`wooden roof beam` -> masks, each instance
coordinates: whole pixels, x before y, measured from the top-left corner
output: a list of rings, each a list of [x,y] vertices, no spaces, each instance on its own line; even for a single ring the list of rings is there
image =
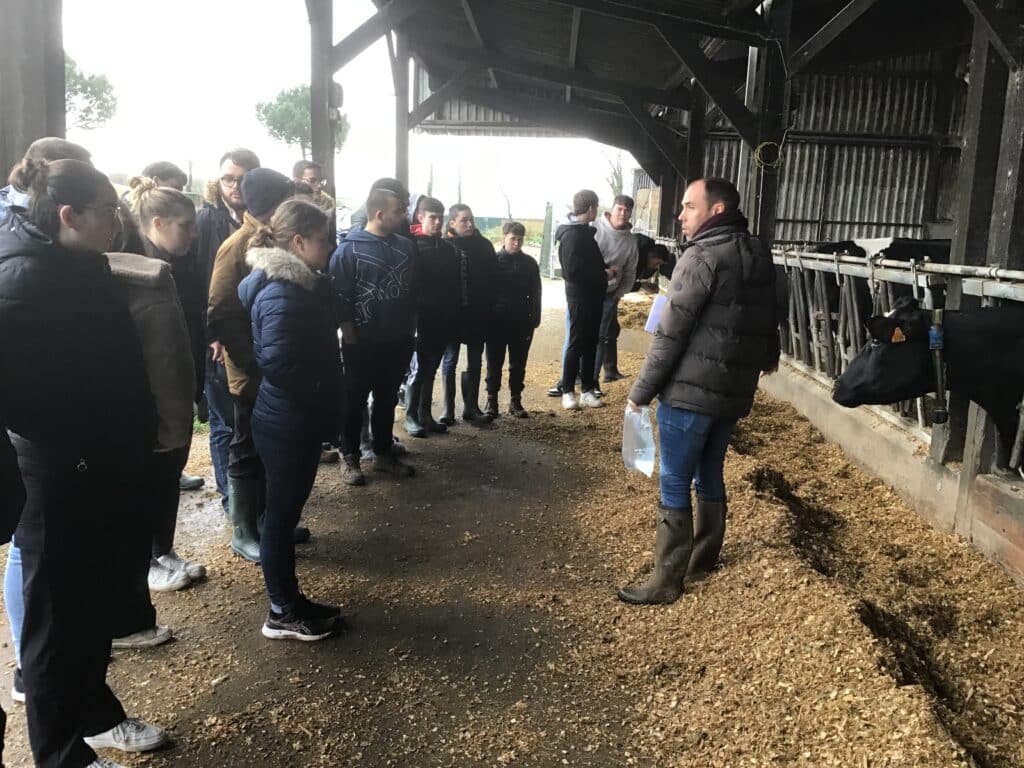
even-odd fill
[[[461,0],[461,4],[463,9],[466,20],[476,41],[479,48],[483,49],[487,48],[486,42],[479,28],[473,8],[470,0]],[[490,82],[491,88],[498,88],[498,82],[493,68],[488,68],[488,75]]]
[[[623,103],[627,110],[659,151],[669,165],[677,171],[681,176],[686,177],[687,173],[685,158],[676,143],[673,132],[657,121],[647,112],[642,103],[631,100],[624,100]]]
[[[791,58],[788,67],[790,78],[804,69],[807,65],[878,1],[876,0],[852,0],[796,51]]]
[[[756,117],[736,94],[731,84],[719,72],[690,35],[687,27],[673,23],[664,23],[658,28],[666,42],[680,60],[693,74],[695,79],[709,97],[722,112],[747,144],[752,147],[756,146],[758,138],[758,122]]]
[[[1018,11],[1016,14],[999,9],[1001,4],[992,0],[964,0],[965,4],[972,14],[976,23],[982,26],[991,44],[1011,69],[1018,70],[1024,68],[1024,45],[1022,45],[1022,31],[1024,31],[1024,13]]]
[[[580,28],[581,24],[582,12],[581,8],[574,8],[572,12],[572,23],[570,36],[569,59],[569,69],[576,70]],[[572,93],[572,85],[567,85],[565,91],[565,97],[566,103],[571,103]]]
[[[336,72],[342,68],[380,38],[392,29],[401,25],[417,11],[421,4],[418,0],[391,0],[369,19],[358,27],[345,38],[334,46],[331,56],[331,71]]]
[[[736,40],[755,46],[763,45],[767,36],[763,22],[759,16],[751,12],[729,17],[713,13],[697,13],[681,10],[671,10],[626,0],[545,0],[549,3],[579,8],[585,11],[626,20],[660,26],[666,21],[685,25],[689,33]]]
[[[506,73],[597,92],[621,98],[628,98],[643,102],[687,110],[690,104],[690,91],[688,87],[678,87],[670,92],[642,87],[630,82],[607,79],[582,70],[573,70],[565,67],[549,65],[516,57],[501,55],[477,49],[449,47],[436,55],[432,54],[428,60],[453,61],[463,65],[470,64],[483,68],[492,68]]]
[[[409,129],[414,128],[436,112],[447,102],[459,96],[479,70],[475,66],[466,65],[426,99],[414,108],[409,114]]]

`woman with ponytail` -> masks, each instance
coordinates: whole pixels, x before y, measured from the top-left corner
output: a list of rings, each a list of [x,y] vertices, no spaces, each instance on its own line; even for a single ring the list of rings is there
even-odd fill
[[[74,160],[24,163],[22,179],[31,197],[24,214],[14,217],[12,229],[0,232],[0,412],[4,412],[26,491],[26,501],[16,533],[22,556],[25,605],[21,652],[30,744],[37,767],[112,766],[98,759],[92,747],[140,751],[155,749],[167,740],[163,730],[129,717],[105,683],[114,619],[120,607],[121,581],[132,565],[131,536],[146,460],[155,443],[156,416],[140,342],[104,254],[118,234],[116,192],[105,176],[86,163]]]
[[[253,270],[239,285],[238,295],[251,317],[254,353],[261,380],[252,415],[252,430],[256,448],[265,469],[266,485],[265,515],[260,541],[260,561],[271,606],[261,633],[269,639],[321,640],[343,625],[338,607],[313,603],[300,592],[295,570],[295,549],[293,533],[316,476],[322,441],[337,437],[341,426],[341,372],[329,277],[322,274],[330,257],[329,222],[324,212],[311,203],[293,200],[282,203],[268,225],[261,226],[250,241],[245,261]]]
[[[206,567],[180,557],[173,548],[180,492],[179,479],[189,456],[193,407],[202,398],[202,379],[195,372],[203,370],[205,347],[203,328],[203,312],[205,308],[201,277],[194,261],[189,258],[195,233],[196,214],[192,203],[182,192],[157,185],[151,178],[135,177],[130,181],[129,205],[137,221],[146,258],[167,264],[180,309],[177,313],[184,322],[184,348],[177,343],[181,326],[171,311],[163,315],[166,322],[152,342],[159,362],[150,374],[160,378],[153,382],[155,396],[160,391],[164,397],[157,397],[158,410],[172,414],[176,421],[187,420],[187,430],[174,429],[184,438],[180,445],[170,445],[163,441],[154,455],[148,506],[152,514],[152,549],[148,575],[149,590],[156,592],[176,591],[205,576]],[[158,303],[160,297],[152,295],[147,301]]]

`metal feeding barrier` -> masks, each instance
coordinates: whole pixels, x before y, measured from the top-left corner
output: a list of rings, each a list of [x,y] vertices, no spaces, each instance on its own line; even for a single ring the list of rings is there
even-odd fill
[[[792,248],[772,250],[774,263],[785,270],[788,292],[788,317],[780,329],[783,352],[793,364],[829,386],[845,371],[850,362],[869,341],[865,328],[867,306],[871,315],[888,313],[900,296],[913,295],[924,309],[942,308],[948,277],[959,279],[962,293],[979,297],[983,306],[993,306],[998,299],[1024,302],[1024,272],[993,267],[942,264],[924,260],[897,261],[878,256],[860,257],[846,253],[815,253]],[[920,438],[930,442],[930,425],[944,421],[946,403],[929,396],[893,404],[889,410],[875,409],[876,413],[907,428]],[[1020,420],[1010,458],[1010,468],[1020,470],[1024,451],[1024,406],[1022,402]]]

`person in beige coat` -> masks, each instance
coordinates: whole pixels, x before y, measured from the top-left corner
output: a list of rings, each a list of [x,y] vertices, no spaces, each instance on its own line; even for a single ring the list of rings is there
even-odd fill
[[[259,389],[260,379],[253,350],[250,319],[238,296],[238,286],[251,270],[245,259],[246,246],[260,226],[270,221],[278,206],[294,194],[294,183],[282,174],[266,168],[257,168],[246,172],[240,184],[246,209],[242,224],[221,246],[216,256],[210,283],[207,328],[209,338],[223,346],[223,359],[234,404],[234,433],[229,451],[228,481],[229,513],[233,529],[231,548],[236,555],[254,563],[260,563],[258,521],[263,509],[264,472],[254,444],[251,428],[251,414]],[[308,529],[296,530],[296,541],[308,539]]]

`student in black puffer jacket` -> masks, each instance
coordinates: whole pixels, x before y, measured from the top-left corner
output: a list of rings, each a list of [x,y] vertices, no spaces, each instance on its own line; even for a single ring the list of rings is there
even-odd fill
[[[494,307],[491,333],[487,345],[487,398],[486,415],[496,419],[499,413],[498,400],[505,357],[507,348],[509,359],[509,387],[511,396],[509,413],[518,418],[528,418],[528,412],[523,408],[522,399],[527,361],[534,331],[539,326],[541,318],[541,281],[538,263],[521,250],[526,229],[520,222],[506,222],[503,226],[503,248],[497,253],[498,267],[497,294]]]
[[[27,166],[25,176],[31,199],[25,215],[16,217],[13,230],[0,232],[0,407],[12,437],[26,491],[26,502],[16,534],[23,562],[25,609],[21,651],[30,743],[35,764],[47,768],[91,764],[96,758],[93,747],[117,746],[137,751],[158,748],[167,738],[162,730],[130,719],[105,682],[119,587],[138,553],[131,549],[145,461],[155,444],[156,414],[139,340],[103,253],[117,235],[118,196],[106,177],[82,161],[64,160]]]
[[[252,435],[266,474],[265,516],[260,541],[260,561],[271,605],[262,632],[269,639],[319,640],[331,634],[339,623],[340,609],[314,603],[301,594],[295,571],[294,532],[315,480],[323,441],[337,436],[341,429],[341,377],[330,278],[322,274],[330,257],[329,224],[326,214],[312,203],[293,200],[281,204],[268,226],[262,226],[250,242],[245,261],[253,269],[238,287],[238,296],[251,317],[254,355],[261,379],[252,414]]]
[[[775,270],[769,250],[747,231],[747,222],[738,209],[740,195],[730,182],[713,178],[692,183],[686,191],[679,219],[687,239],[672,276],[667,300],[642,370],[629,395],[631,409],[648,404],[657,396],[660,451],[661,513],[656,535],[654,574],[646,584],[619,590],[620,599],[632,603],[672,603],[681,594],[684,582],[701,579],[716,566],[725,531],[726,501],[723,468],[728,442],[737,420],[750,413],[760,374],[775,370],[780,355],[775,289]],[[697,488],[696,515],[691,504],[691,485]]]

